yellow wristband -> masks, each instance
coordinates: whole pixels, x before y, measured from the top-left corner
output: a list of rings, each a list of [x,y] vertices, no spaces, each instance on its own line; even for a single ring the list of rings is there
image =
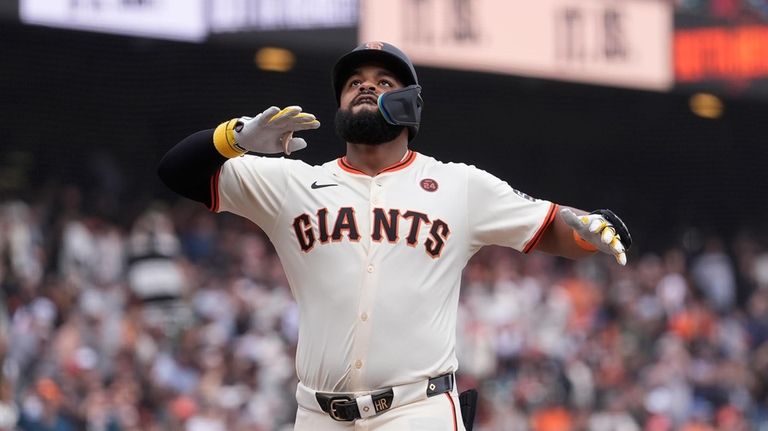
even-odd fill
[[[234,128],[237,123],[238,119],[232,119],[217,126],[213,135],[213,142],[216,149],[223,157],[232,158],[242,155],[247,152],[235,145]]]
[[[594,252],[598,250],[597,247],[585,240],[574,230],[573,231],[573,236],[574,240],[579,247],[585,251]]]

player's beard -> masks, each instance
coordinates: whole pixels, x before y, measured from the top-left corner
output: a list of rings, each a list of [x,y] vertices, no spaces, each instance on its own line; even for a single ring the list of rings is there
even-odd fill
[[[341,108],[337,110],[335,118],[335,128],[338,135],[347,142],[356,144],[373,145],[379,145],[393,140],[400,135],[404,127],[390,124],[389,125],[378,110],[361,109],[359,112],[355,113],[348,109]]]

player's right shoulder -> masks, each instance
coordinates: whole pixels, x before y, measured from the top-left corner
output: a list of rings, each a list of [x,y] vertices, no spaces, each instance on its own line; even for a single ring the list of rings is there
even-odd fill
[[[303,161],[281,157],[268,157],[252,155],[247,155],[230,159],[225,163],[222,169],[221,174],[225,176],[232,175],[244,177],[265,178],[271,178],[276,179],[282,177],[284,178],[309,175],[315,168]]]

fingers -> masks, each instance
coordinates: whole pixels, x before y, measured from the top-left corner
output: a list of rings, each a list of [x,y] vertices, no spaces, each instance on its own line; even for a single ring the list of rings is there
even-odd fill
[[[290,106],[278,111],[269,118],[267,124],[273,125],[280,125],[284,124],[288,120],[297,115],[302,111],[302,108],[298,106]]]
[[[315,119],[310,120],[312,121],[303,121],[295,123],[292,123],[290,129],[294,131],[308,130],[312,129],[316,129],[320,127],[321,123]]]
[[[564,222],[569,226],[574,229],[578,231],[583,227],[580,219],[571,209],[565,208],[560,210],[560,214]]]
[[[627,261],[626,254],[627,253],[620,253],[614,256],[617,262],[618,263],[623,266],[626,266]]]
[[[598,229],[595,233],[600,233],[600,241],[608,246],[611,254],[613,254],[616,260],[620,265],[625,266],[627,261],[625,249],[620,237],[616,232],[615,228],[610,224],[602,220],[601,226],[602,230]],[[590,226],[591,231],[592,226]]]
[[[288,131],[280,136],[279,139],[279,143],[283,151],[286,155],[289,155],[291,151],[289,147],[289,143],[292,138],[292,131]]]
[[[288,132],[281,136],[281,145],[285,154],[289,155],[293,152],[300,150],[307,147],[307,144],[305,140],[301,138],[293,138],[293,132]]]
[[[320,127],[320,123],[313,114],[302,112],[300,106],[289,106],[274,114],[267,123],[268,127],[273,127],[290,131],[298,131],[303,130],[316,129]]]
[[[617,234],[608,245],[614,253],[618,254],[619,253],[623,253],[625,252],[625,248],[619,236]]]
[[[286,154],[300,150],[307,147],[307,144],[305,140],[301,138],[291,138],[287,143],[286,150]]]
[[[604,226],[600,232],[601,241],[605,244],[610,244],[616,236],[616,232],[614,228],[610,225],[604,225]]]
[[[301,112],[292,117],[286,121],[285,127],[292,131],[298,131],[303,130],[316,129],[320,127],[320,123],[313,114],[305,113]]]
[[[617,261],[620,265],[625,266],[627,261],[625,250],[625,248],[619,236],[616,234],[609,244],[608,244]]]
[[[312,114],[303,112],[299,112],[294,118],[294,121],[302,122],[306,122],[316,120],[316,117]]]
[[[293,132],[305,130],[316,129],[320,127],[320,123],[313,114],[297,112],[294,115],[292,111],[286,115],[285,119],[280,126],[290,130],[281,136],[281,144],[286,155],[289,155],[293,152],[304,148],[308,145],[305,140],[301,138],[293,138]]]
[[[274,116],[280,112],[280,108],[275,106],[271,106],[257,116],[258,123],[263,125],[268,123]]]
[[[598,233],[602,231],[608,224],[606,220],[601,217],[596,217],[591,220],[591,221],[588,228],[589,232],[594,233]]]

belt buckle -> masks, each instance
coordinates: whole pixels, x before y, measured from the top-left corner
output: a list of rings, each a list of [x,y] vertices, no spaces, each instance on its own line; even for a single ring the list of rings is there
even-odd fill
[[[330,400],[328,413],[333,420],[345,422],[353,421],[355,419],[345,418],[340,417],[337,413],[336,405],[341,403],[351,401],[348,397],[337,397]]]

